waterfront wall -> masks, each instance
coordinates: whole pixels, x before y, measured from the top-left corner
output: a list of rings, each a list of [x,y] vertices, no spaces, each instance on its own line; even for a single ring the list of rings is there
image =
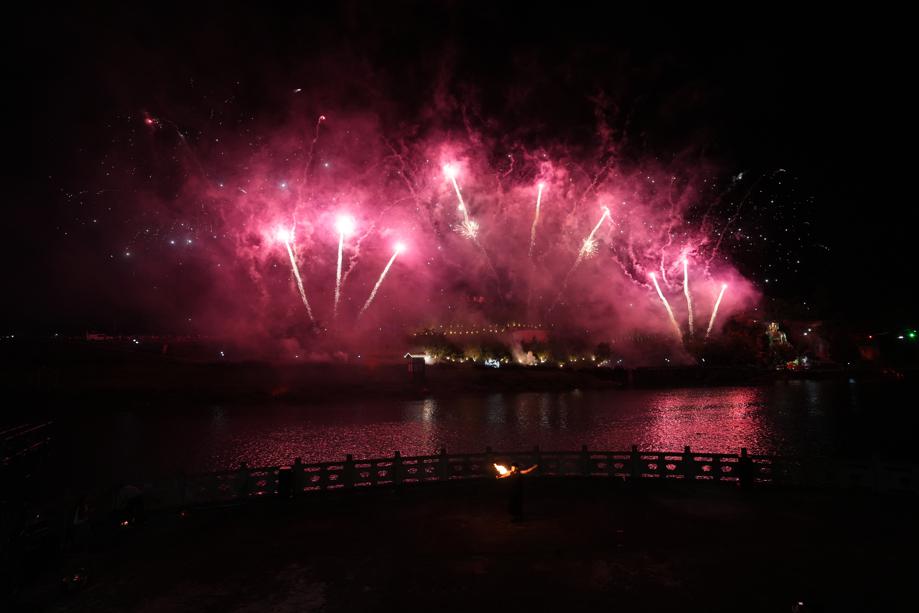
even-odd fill
[[[634,447],[628,451],[591,451],[585,447],[576,452],[543,451],[536,447],[532,451],[502,452],[487,449],[482,453],[448,454],[445,450],[433,455],[404,457],[398,451],[391,457],[360,460],[347,455],[343,461],[306,464],[297,459],[289,466],[250,468],[242,465],[238,470],[183,477],[149,487],[147,493],[152,507],[172,507],[277,497],[289,498],[325,492],[386,487],[421,486],[425,484],[478,479],[495,479],[495,463],[507,465],[517,461],[522,467],[537,465],[536,470],[526,478],[572,478],[605,479],[630,483],[661,481],[716,482],[748,487],[846,488],[912,494],[919,492],[919,468],[912,465],[883,463],[879,461],[837,462],[826,460],[802,460],[748,454],[744,448],[739,454],[693,452],[688,446],[681,452],[642,451]]]

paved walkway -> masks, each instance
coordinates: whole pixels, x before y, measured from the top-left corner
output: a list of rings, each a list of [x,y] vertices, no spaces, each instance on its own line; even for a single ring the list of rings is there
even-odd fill
[[[285,503],[271,501],[242,507],[196,511],[187,516],[153,516],[144,528],[119,530],[117,538],[90,555],[70,558],[23,594],[25,608],[64,611],[427,611],[789,611],[798,599],[816,611],[910,610],[898,601],[915,594],[915,563],[909,543],[916,539],[915,501],[872,497],[763,491],[742,492],[732,487],[630,489],[601,482],[531,480],[526,491],[527,520],[520,525],[508,521],[505,482],[472,482],[418,487],[401,492],[365,492]],[[62,595],[54,582],[81,565],[88,573],[87,587]]]

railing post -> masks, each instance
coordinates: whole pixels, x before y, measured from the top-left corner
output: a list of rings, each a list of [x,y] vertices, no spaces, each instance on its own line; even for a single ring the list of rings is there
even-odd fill
[[[354,463],[352,454],[347,454],[343,469],[343,486],[346,488],[354,488]]]
[[[401,485],[403,476],[402,460],[401,456],[400,451],[396,450],[394,453],[392,468],[392,472],[393,482],[396,485]]]
[[[542,475],[542,466],[541,455],[539,445],[534,446],[534,463],[536,466],[535,472],[534,470],[535,475],[540,476]]]
[[[293,498],[293,469],[288,466],[278,466],[277,487],[277,494],[280,499],[288,500]]]
[[[449,464],[446,452],[446,449],[442,447],[439,451],[440,458],[439,461],[439,481],[447,481],[449,478]]]
[[[293,490],[293,496],[296,497],[303,493],[304,485],[304,473],[302,464],[302,458],[296,457],[292,466],[293,474],[292,484]]]
[[[237,496],[242,499],[246,499],[249,494],[249,469],[246,462],[241,462],[239,465],[236,478],[237,484]]]
[[[179,490],[179,505],[184,508],[186,506],[190,503],[189,497],[187,476],[184,471],[179,474],[177,481],[177,486]]]
[[[631,480],[636,481],[636,482],[640,479],[642,471],[640,465],[641,459],[636,445],[631,445],[630,466]]]
[[[745,488],[750,486],[753,480],[752,469],[752,464],[747,453],[747,448],[743,447],[741,449],[741,454],[738,463],[738,477],[740,485]]]
[[[581,472],[582,476],[586,477],[590,475],[590,456],[588,452],[587,445],[582,445],[580,456]]]
[[[873,476],[873,483],[872,483],[874,491],[880,491],[883,489],[882,484],[882,474],[883,470],[878,454],[873,454],[871,459]]]
[[[697,468],[694,461],[693,456],[690,450],[690,446],[685,446],[683,456],[683,475],[686,480],[695,480],[697,472]]]

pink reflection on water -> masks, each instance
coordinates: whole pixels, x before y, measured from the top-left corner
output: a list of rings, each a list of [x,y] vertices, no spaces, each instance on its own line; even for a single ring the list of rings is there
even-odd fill
[[[397,449],[404,455],[429,455],[443,447],[454,453],[482,451],[487,446],[502,450],[531,449],[535,444],[546,450],[577,450],[584,444],[594,450],[627,451],[633,443],[646,450],[681,451],[686,444],[696,451],[736,453],[742,446],[754,453],[774,453],[776,434],[763,388],[680,389],[682,390],[527,394],[504,394],[388,402],[380,401],[341,406],[294,407],[262,413],[243,412],[230,419],[216,415],[201,449],[210,470],[234,468],[243,460],[251,466],[287,465],[297,456],[307,462],[340,461],[347,453],[359,458],[390,456]]]
[[[758,412],[762,409],[763,403],[762,391],[758,388],[726,388],[722,389],[700,389],[678,390],[662,393],[648,408],[649,427],[641,444],[648,449],[679,450],[688,445],[694,450],[706,452],[738,452],[741,447],[747,447],[751,453],[765,452]]]

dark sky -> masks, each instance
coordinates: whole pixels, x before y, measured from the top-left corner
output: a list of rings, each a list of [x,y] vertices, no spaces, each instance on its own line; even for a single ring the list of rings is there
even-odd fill
[[[4,327],[12,330],[90,327],[117,315],[131,319],[130,306],[80,295],[80,288],[94,286],[81,276],[110,275],[113,286],[128,282],[104,268],[66,266],[67,261],[80,261],[104,235],[81,238],[62,190],[77,189],[98,174],[100,161],[112,147],[110,125],[149,110],[181,119],[234,83],[239,106],[272,122],[288,112],[279,95],[296,87],[326,84],[329,99],[347,99],[354,107],[371,106],[394,125],[422,112],[441,81],[456,97],[473,101],[478,113],[501,125],[530,126],[520,132],[523,140],[589,140],[595,131],[593,100],[602,93],[617,112],[613,125],[624,136],[623,155],[639,157],[693,149],[730,171],[764,174],[783,167],[795,176],[797,193],[783,219],[758,221],[771,233],[782,233],[789,222],[807,223],[806,242],[826,246],[807,250],[807,263],[765,293],[794,302],[808,300],[824,314],[878,323],[906,323],[916,308],[905,302],[913,281],[911,238],[917,228],[912,175],[915,101],[909,91],[914,69],[905,18],[892,14],[807,15],[770,6],[749,14],[657,10],[643,14],[614,11],[611,3],[583,6],[572,3],[321,3],[307,3],[295,10],[269,5],[223,3],[179,8],[147,3],[131,7],[43,9],[9,22],[13,78],[20,85],[7,91],[7,104],[27,106],[6,116],[13,134],[26,133],[6,144],[28,164],[21,175],[10,177],[7,293],[3,303]],[[763,272],[763,260],[779,255],[766,251],[739,265]],[[372,75],[364,88],[354,86],[354,73]]]

